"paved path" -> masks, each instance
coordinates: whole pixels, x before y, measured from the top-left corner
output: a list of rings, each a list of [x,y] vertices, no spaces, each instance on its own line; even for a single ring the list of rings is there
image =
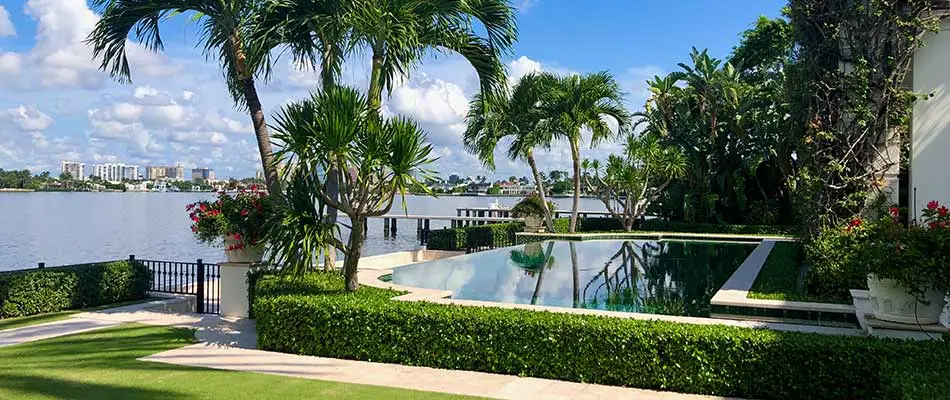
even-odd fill
[[[256,330],[252,320],[231,319],[213,315],[202,315],[178,311],[191,309],[190,303],[181,299],[168,299],[93,312],[80,313],[67,320],[0,331],[0,347],[94,330],[126,323],[185,327],[195,329],[197,338],[201,343],[140,358],[144,361],[236,371],[253,372],[313,379],[485,397],[500,399],[642,399],[646,400],[697,399],[716,399],[721,398],[598,385],[467,371],[460,371],[305,356],[256,350]]]

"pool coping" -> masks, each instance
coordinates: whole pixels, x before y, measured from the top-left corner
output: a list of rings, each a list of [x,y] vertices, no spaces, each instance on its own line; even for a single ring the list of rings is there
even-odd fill
[[[856,313],[854,305],[827,303],[748,298],[748,294],[775,244],[776,240],[763,240],[726,282],[714,295],[710,301],[710,305],[714,307],[740,307],[790,311],[799,311],[819,313],[850,314]]]
[[[864,336],[864,331],[857,328],[850,328],[763,321],[757,321],[711,317],[693,317],[600,310],[484,301],[456,299],[452,298],[454,292],[447,290],[422,288],[395,284],[379,280],[382,276],[393,273],[394,268],[415,263],[392,265],[387,268],[358,268],[358,281],[364,285],[384,289],[390,289],[407,293],[391,299],[397,301],[423,301],[437,304],[480,307],[489,307],[580,315],[590,315],[616,318],[661,321],[702,325],[723,325],[743,328],[766,329],[777,331],[812,333],[851,336]],[[743,264],[750,263],[751,254]]]
[[[549,239],[578,241],[595,240],[610,240],[637,239],[641,238],[663,240],[731,240],[745,242],[760,242],[765,240],[778,241],[799,241],[794,236],[776,235],[734,234],[702,233],[668,232],[638,232],[614,232],[592,233],[551,233],[515,232],[516,240],[523,238],[539,238],[543,240],[551,240]]]

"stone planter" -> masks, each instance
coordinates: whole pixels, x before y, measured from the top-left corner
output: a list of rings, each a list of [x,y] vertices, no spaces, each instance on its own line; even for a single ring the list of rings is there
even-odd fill
[[[225,254],[229,263],[259,263],[263,260],[264,246],[260,244],[251,247],[247,245],[242,249],[227,250],[233,246],[241,243],[241,241],[235,239],[231,236],[225,236],[224,240]]]
[[[247,282],[247,275],[251,267],[251,263],[237,263],[227,262],[219,264],[220,270],[220,306],[219,311],[222,316],[245,318],[249,317],[248,285]]]
[[[945,306],[945,294],[938,291],[931,291],[925,294],[925,298],[930,304],[921,303],[894,279],[879,279],[873,274],[868,274],[869,299],[874,316],[878,320],[907,324],[913,324],[928,325],[937,324]]]
[[[525,226],[523,231],[533,233],[540,232],[544,222],[543,217],[539,216],[532,215],[528,215],[524,217]]]

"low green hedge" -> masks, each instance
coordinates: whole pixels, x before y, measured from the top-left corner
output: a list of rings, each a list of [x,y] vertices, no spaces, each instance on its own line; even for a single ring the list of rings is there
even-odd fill
[[[616,219],[604,217],[598,217],[594,218],[578,218],[577,232],[596,232],[619,231],[623,231],[623,226]],[[555,232],[560,233],[568,233],[570,229],[570,218],[559,218],[554,220]]]
[[[397,292],[364,287],[354,294],[343,291],[342,279],[336,274],[316,274],[296,283],[269,276],[258,281],[253,309],[257,319],[258,344],[262,349],[299,354],[495,373],[702,394],[772,399],[804,398],[847,399],[940,398],[950,392],[950,347],[941,342],[901,342],[858,337],[834,336],[739,328],[715,325],[699,325],[483,307],[469,307],[388,300]]]
[[[492,248],[510,246],[515,244],[515,233],[524,231],[524,224],[520,222],[513,222],[464,227],[433,230],[428,233],[427,248],[433,250],[442,250],[457,251],[472,248]]]
[[[0,273],[0,318],[19,317],[71,309],[90,307],[145,298],[150,287],[151,277],[148,269],[143,263],[124,261],[109,262],[26,270]]]
[[[786,226],[758,225],[734,225],[699,223],[692,223],[669,221],[658,219],[644,220],[636,229],[646,231],[678,232],[687,233],[735,234],[772,235],[796,235],[798,231],[798,227]]]

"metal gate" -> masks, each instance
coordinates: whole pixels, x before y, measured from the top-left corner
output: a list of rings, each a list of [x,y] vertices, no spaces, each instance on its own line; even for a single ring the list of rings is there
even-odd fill
[[[135,255],[129,255],[130,262],[139,262],[148,267],[152,277],[151,287],[150,291],[155,292],[175,294],[194,295],[196,306],[195,313],[220,314],[220,268],[218,264],[204,263],[202,259],[198,259],[194,262],[165,261],[155,260],[136,260]]]

